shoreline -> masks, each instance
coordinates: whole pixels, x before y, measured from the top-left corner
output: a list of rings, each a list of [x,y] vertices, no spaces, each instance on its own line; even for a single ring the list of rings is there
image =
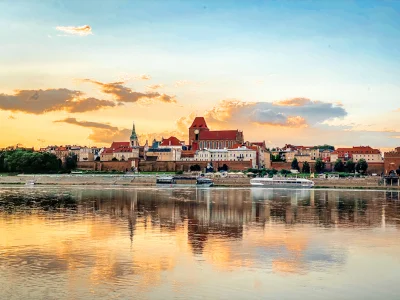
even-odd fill
[[[72,174],[52,175],[42,174],[38,175],[33,175],[0,176],[0,187],[3,185],[24,185],[29,182],[34,182],[34,185],[65,186],[106,186],[143,187],[156,187],[155,175],[136,176],[132,175],[90,175]],[[400,186],[383,186],[378,184],[379,179],[375,178],[355,179],[350,180],[346,179],[340,179],[332,180],[316,178],[312,179],[315,183],[314,189],[368,190],[400,191]],[[252,187],[250,184],[250,178],[214,178],[214,187],[239,188],[247,188]]]

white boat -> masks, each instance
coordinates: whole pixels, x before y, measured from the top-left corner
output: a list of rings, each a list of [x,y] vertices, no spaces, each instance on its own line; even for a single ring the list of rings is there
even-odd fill
[[[169,185],[176,184],[176,182],[173,176],[161,176],[156,178],[156,184],[159,185],[159,184],[162,185]]]
[[[30,185],[28,186],[35,185],[36,181],[34,180],[29,180],[25,182],[25,185]]]
[[[254,178],[250,180],[250,184],[253,186],[263,187],[270,188],[311,188],[314,186],[314,182],[310,180],[302,178],[293,178],[281,177],[277,177],[269,178],[266,177],[262,178]]]
[[[204,187],[208,187],[213,186],[214,183],[212,179],[207,178],[203,177],[198,177],[196,181],[196,185],[199,187],[200,186]]]
[[[196,186],[209,187],[213,185],[213,180],[208,178],[202,177],[194,177],[174,176],[161,176],[156,178],[156,185],[161,186]]]

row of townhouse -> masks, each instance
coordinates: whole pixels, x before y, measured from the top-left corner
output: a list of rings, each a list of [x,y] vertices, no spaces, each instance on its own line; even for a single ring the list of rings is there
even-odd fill
[[[162,142],[153,141],[153,145],[146,150],[145,160],[161,161],[205,161],[209,162],[216,161],[252,161],[253,168],[265,167],[270,161],[270,156],[265,147],[265,142],[252,143],[250,142],[235,144],[228,148],[206,148],[188,149],[184,142],[172,136],[161,141]]]
[[[80,146],[74,145],[56,146],[52,145],[54,146],[48,146],[44,148],[40,148],[39,151],[42,152],[48,152],[54,154],[58,158],[64,161],[67,156],[71,153],[75,154],[77,156],[77,160],[80,161],[94,161],[98,157],[102,150],[102,148],[94,147]]]
[[[339,159],[343,161],[346,161],[351,159],[356,162],[360,160],[360,159],[364,159],[368,162],[375,163],[383,163],[383,158],[380,149],[375,149],[369,146],[356,146],[349,148],[337,148],[336,150],[330,149],[320,149],[317,147],[310,146],[310,147],[301,146],[285,145],[285,147],[271,151],[271,155],[278,155],[287,162],[292,162],[296,158],[298,162],[310,162],[314,161],[319,158],[326,162],[334,162]]]

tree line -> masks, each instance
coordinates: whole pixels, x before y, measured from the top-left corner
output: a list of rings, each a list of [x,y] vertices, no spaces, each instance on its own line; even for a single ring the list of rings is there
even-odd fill
[[[350,159],[344,163],[339,158],[334,165],[334,170],[337,172],[344,172],[353,173],[356,171],[361,174],[365,174],[368,168],[368,164],[365,159],[361,159],[357,161],[357,163]],[[325,169],[325,162],[321,158],[317,158],[315,162],[315,172],[322,173]],[[300,171],[299,164],[297,158],[294,158],[291,164],[291,169]],[[310,166],[308,162],[304,162],[301,171],[303,173],[310,173]]]
[[[46,152],[35,152],[31,150],[13,150],[9,151],[0,151],[0,172],[21,173],[55,173],[68,172],[76,168],[77,164],[77,155],[71,152],[65,158],[64,162],[56,157],[54,154]]]

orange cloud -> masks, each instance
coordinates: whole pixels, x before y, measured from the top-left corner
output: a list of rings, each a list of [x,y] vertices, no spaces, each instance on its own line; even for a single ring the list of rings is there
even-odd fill
[[[41,114],[52,111],[60,111],[64,110],[70,112],[84,112],[97,110],[109,107],[114,107],[115,103],[113,101],[101,100],[94,98],[85,98],[83,92],[61,88],[59,89],[35,90],[18,90],[12,95],[0,94],[0,110],[16,111],[35,114]]]
[[[206,112],[204,116],[211,125],[216,127],[229,126],[237,126],[237,124],[247,124],[252,123],[277,126],[290,127],[298,127],[302,128],[311,125],[318,124],[331,119],[343,117],[348,114],[343,107],[339,107],[331,103],[319,101],[312,101],[306,98],[295,98],[276,102],[245,102],[237,100],[226,100],[222,101],[216,106]]]
[[[275,102],[272,104],[279,106],[303,106],[310,103],[311,101],[310,99],[306,98],[293,98],[291,99],[283,100]]]
[[[153,84],[155,85],[150,85],[146,86],[146,88],[154,90],[162,88],[164,85],[162,84]]]
[[[110,143],[114,141],[125,141],[129,140],[129,137],[131,133],[130,129],[119,128],[106,123],[93,122],[89,121],[79,121],[75,118],[65,118],[67,119],[53,121],[56,123],[65,123],[75,125],[82,127],[91,128],[92,132],[88,137],[91,141],[98,143]]]
[[[139,78],[139,79],[144,80],[150,80],[151,78],[151,76],[150,75],[142,74],[144,75],[140,75]]]
[[[87,128],[91,128],[92,132],[88,137],[91,141],[98,143],[110,143],[114,141],[128,141],[131,133],[131,129],[119,128],[106,123],[102,123],[89,121],[80,121],[75,118],[67,118],[65,119],[53,121],[55,123],[65,123]],[[177,120],[175,124],[175,129],[171,130],[166,130],[155,133],[143,133],[138,135],[139,142],[142,146],[147,140],[150,144],[154,139],[158,140],[172,136],[174,136],[183,141],[187,140],[188,129],[196,114],[192,113],[186,117],[182,117]]]
[[[73,35],[86,36],[92,34],[92,29],[89,25],[85,25],[83,26],[57,26],[56,29],[65,33]]]
[[[176,103],[176,99],[175,96],[170,96],[166,94],[155,92],[149,92],[143,93],[134,91],[130,88],[123,86],[124,82],[120,82],[104,83],[90,79],[82,79],[82,81],[94,84],[100,87],[101,91],[114,97],[116,101],[121,102],[137,102],[143,100],[146,104],[146,100],[154,100],[163,102],[168,103]]]

